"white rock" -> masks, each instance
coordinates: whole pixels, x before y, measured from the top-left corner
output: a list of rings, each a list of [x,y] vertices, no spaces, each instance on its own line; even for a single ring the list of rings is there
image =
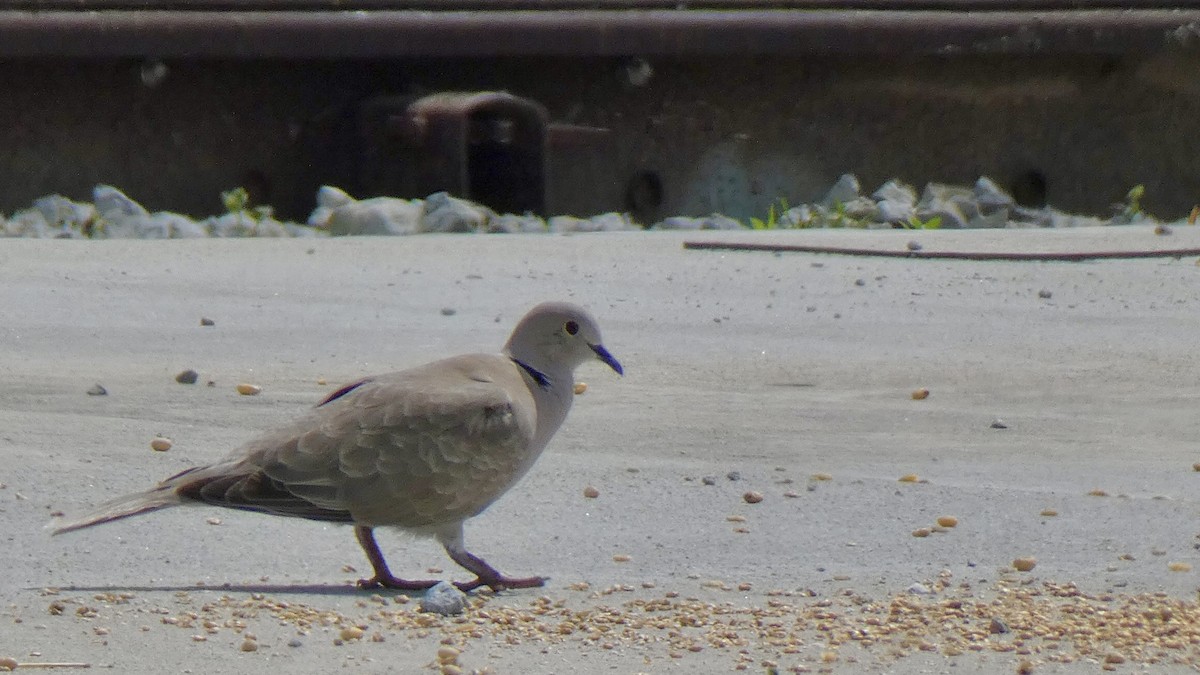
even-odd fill
[[[26,209],[13,214],[12,218],[4,222],[5,236],[15,237],[38,238],[49,238],[57,236],[61,233],[61,228],[52,229],[45,217],[41,212],[35,209]]]
[[[61,195],[53,194],[35,200],[33,207],[42,214],[47,224],[69,228],[80,233],[96,219],[96,208],[90,203],[75,202]]]
[[[859,181],[855,175],[847,173],[842,175],[829,190],[819,203],[823,206],[830,208],[834,207],[838,203],[844,203],[849,202],[857,198],[861,195],[861,187]]]
[[[973,194],[981,212],[987,214],[1003,209],[1007,212],[1015,206],[1015,199],[987,176],[978,178],[973,188]]]
[[[124,216],[150,215],[146,209],[116,188],[108,185],[96,185],[93,190],[93,199],[96,213],[106,221]]]
[[[411,200],[389,197],[376,197],[359,201],[351,200],[333,207],[324,226],[331,235],[339,236],[354,235],[409,235],[421,232],[424,207],[422,200]],[[317,211],[309,219],[309,225],[316,225]]]
[[[890,201],[881,201],[877,203],[879,211],[878,218],[881,222],[888,223],[902,223],[908,221],[916,212],[912,204],[905,204],[900,202]]]
[[[664,230],[730,230],[745,229],[745,224],[722,214],[715,213],[707,216],[697,217],[689,217],[681,216],[669,217],[654,225],[651,229]]]
[[[551,232],[560,233],[583,232],[616,231],[640,229],[638,226],[634,225],[626,214],[612,212],[598,215],[588,219],[565,215],[551,217],[548,221],[548,225]]]
[[[979,215],[972,190],[964,187],[937,183],[929,183],[916,206],[916,217],[923,221],[936,217],[941,217],[941,229],[967,228],[973,218]]]
[[[491,233],[545,233],[548,227],[544,219],[535,215],[502,214],[494,217],[488,222],[487,231]]]
[[[185,215],[169,212],[157,212],[153,214],[128,214],[122,215],[111,210],[96,229],[93,236],[97,238],[123,239],[127,238],[148,239],[196,238],[209,236],[206,229]]]
[[[328,226],[330,218],[335,209],[350,204],[355,201],[349,194],[336,187],[326,185],[319,187],[316,198],[317,205],[307,220],[307,224],[313,227],[324,228]]]
[[[864,197],[857,197],[842,203],[842,212],[848,217],[858,221],[877,221],[879,218],[880,210],[877,204],[871,199]]]
[[[651,229],[660,230],[679,230],[692,231],[704,229],[703,225],[704,223],[702,218],[679,216],[669,217],[653,225]]]
[[[817,215],[807,203],[791,208],[784,212],[779,218],[778,226],[784,228],[799,228],[812,226]]]
[[[901,223],[906,222],[915,215],[917,198],[915,191],[912,187],[893,179],[888,181],[878,188],[871,196],[877,201],[878,213],[878,221],[885,223]]]
[[[257,224],[248,212],[241,211],[227,213],[209,218],[204,221],[204,225],[211,236],[220,238],[252,236]]]
[[[447,616],[459,614],[464,611],[467,603],[467,596],[455,586],[447,582],[442,581],[428,589],[419,602],[419,607],[421,611]]]
[[[422,230],[426,232],[449,233],[460,232],[475,232],[484,231],[491,216],[490,210],[467,200],[454,197],[444,191],[428,195],[424,203],[424,211],[421,221]]]
[[[885,201],[894,202],[900,204],[906,204],[911,207],[915,205],[917,200],[917,196],[915,191],[912,187],[897,180],[893,179],[886,182],[877,189],[871,196],[877,201]]]
[[[595,231],[604,231],[608,232],[615,231],[639,230],[643,229],[631,220],[629,214],[624,213],[610,212],[591,217],[590,221],[596,229]]]

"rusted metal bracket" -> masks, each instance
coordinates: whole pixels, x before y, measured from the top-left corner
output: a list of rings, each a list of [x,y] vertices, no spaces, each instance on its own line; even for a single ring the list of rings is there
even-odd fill
[[[442,190],[486,205],[503,213],[543,212],[546,204],[546,178],[548,131],[547,111],[540,103],[502,92],[449,92],[417,98],[378,97],[362,104],[359,111],[361,142],[361,187],[366,193],[413,196],[423,196]]]

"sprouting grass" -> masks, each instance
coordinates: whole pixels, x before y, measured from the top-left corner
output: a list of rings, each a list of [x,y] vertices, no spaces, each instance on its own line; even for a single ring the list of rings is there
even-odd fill
[[[755,230],[771,230],[779,228],[779,218],[788,211],[790,207],[786,198],[780,197],[777,201],[772,203],[769,208],[765,219],[751,217],[750,222],[751,228]]]
[[[244,187],[239,187],[220,193],[221,201],[227,213],[234,214],[243,214],[256,223],[266,218],[273,216],[273,207],[268,205],[250,206],[250,195]]]
[[[940,228],[942,221],[941,216],[935,215],[923,221],[914,214],[909,216],[907,221],[901,222],[903,229],[920,230],[934,230]]]

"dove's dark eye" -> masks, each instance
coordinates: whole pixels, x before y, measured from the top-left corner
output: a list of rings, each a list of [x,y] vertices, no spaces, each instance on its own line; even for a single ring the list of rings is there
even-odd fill
[[[565,323],[564,328],[567,334],[572,335],[572,336],[577,334],[579,330],[579,326],[577,322],[573,321],[569,321]]]

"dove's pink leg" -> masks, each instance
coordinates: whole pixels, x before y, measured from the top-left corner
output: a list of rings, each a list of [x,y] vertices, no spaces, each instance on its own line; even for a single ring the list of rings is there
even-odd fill
[[[548,579],[544,577],[511,578],[503,575],[481,558],[467,551],[462,542],[461,525],[456,533],[446,533],[440,539],[449,557],[461,566],[478,576],[475,580],[468,582],[454,582],[456,586],[465,593],[485,585],[496,591],[507,589],[542,587]]]
[[[407,590],[425,590],[437,584],[437,580],[429,580],[411,581],[398,578],[392,575],[382,554],[374,538],[372,528],[365,526],[355,526],[355,532],[356,536],[374,570],[374,576],[369,579],[360,579],[357,584],[361,589],[384,588]]]

